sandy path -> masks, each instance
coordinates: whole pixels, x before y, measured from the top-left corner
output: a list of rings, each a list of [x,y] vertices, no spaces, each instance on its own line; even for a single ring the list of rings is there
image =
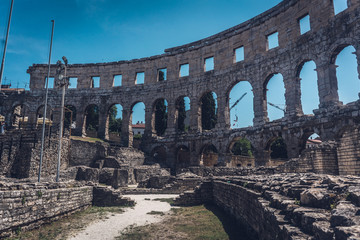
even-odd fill
[[[173,198],[178,195],[162,195],[127,195],[125,196],[135,200],[136,204],[134,208],[125,208],[125,212],[116,214],[113,216],[109,212],[108,219],[97,221],[91,224],[81,231],[68,239],[73,240],[95,240],[99,239],[104,240],[113,240],[117,236],[119,236],[121,231],[127,227],[134,224],[138,226],[144,225],[152,223],[159,222],[164,218],[159,215],[151,215],[146,213],[153,211],[158,211],[165,212],[170,210],[171,206],[167,202],[153,201],[146,200],[144,199],[169,198]]]

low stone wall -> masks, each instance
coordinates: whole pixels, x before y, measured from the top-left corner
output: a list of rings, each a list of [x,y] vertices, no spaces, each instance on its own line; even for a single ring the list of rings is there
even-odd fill
[[[93,186],[75,186],[79,183],[59,184],[54,183],[50,184],[24,183],[16,184],[8,184],[0,182],[0,238],[3,237],[9,236],[12,231],[20,229],[29,229],[37,227],[46,222],[48,222],[53,219],[82,209],[92,205],[93,195]]]

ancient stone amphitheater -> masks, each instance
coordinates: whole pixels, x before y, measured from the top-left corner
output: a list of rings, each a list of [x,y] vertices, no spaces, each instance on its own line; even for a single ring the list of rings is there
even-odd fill
[[[76,109],[75,127],[71,131],[73,136],[85,136],[88,107],[97,106],[99,113],[99,126],[96,135],[105,142],[90,143],[72,139],[65,135],[62,159],[62,181],[72,179],[106,183],[127,193],[126,184],[139,183],[143,188],[130,191],[149,192],[181,192],[192,189],[178,198],[178,204],[196,204],[204,202],[214,202],[235,217],[260,239],[360,239],[360,178],[355,175],[360,175],[360,100],[344,104],[339,97],[335,62],[339,53],[346,47],[351,46],[356,49],[357,69],[360,79],[360,2],[356,0],[347,0],[347,9],[335,15],[333,0],[285,0],[273,8],[241,24],[199,41],[165,50],[164,54],[135,60],[92,64],[69,64],[67,71],[68,76],[77,79],[77,87],[67,89],[65,105]],[[0,136],[1,174],[8,177],[29,178],[36,176],[39,162],[39,118],[43,112],[47,65],[34,64],[27,70],[30,75],[30,91],[6,91],[4,95],[0,95],[0,114],[4,116],[9,130],[5,135]],[[253,98],[253,117],[253,125],[245,128],[231,129],[229,95],[231,90],[238,82],[246,81],[251,85]],[[56,87],[49,92],[49,113],[52,117],[52,125],[47,127],[44,176],[51,177],[55,172],[56,150],[61,90]],[[307,61],[315,61],[316,67],[319,106],[309,116],[302,111],[301,94],[307,89],[301,89],[300,71]],[[283,118],[273,121],[268,119],[267,85],[274,74],[282,74],[284,83],[286,106]],[[210,91],[217,94],[217,121],[215,127],[209,130],[202,129],[202,97]],[[133,148],[132,113],[134,105],[140,102],[145,103],[145,128],[140,150]],[[27,190],[20,184],[4,178],[1,188],[1,200],[10,199],[13,208],[29,210],[20,200]],[[121,140],[116,143],[110,140],[109,125],[109,109],[118,103],[123,107]],[[155,107],[157,102],[164,99],[168,102],[168,115],[166,132],[159,137],[155,130]],[[92,203],[101,190],[81,191],[74,187],[76,199],[71,199],[73,208],[63,210],[70,212]],[[250,141],[254,157],[236,160],[231,150],[235,142],[241,137]],[[189,131],[179,131],[179,101],[185,97],[190,98]],[[12,211],[0,207],[0,214],[9,220],[0,220],[2,232],[30,224],[24,220],[10,222]],[[271,144],[280,137],[286,142],[287,159],[271,159]],[[322,143],[308,148],[306,141],[314,132],[321,136]],[[309,17],[311,29],[305,33],[301,31],[300,20]],[[60,211],[48,216],[40,213],[30,223],[65,213]],[[278,46],[272,47],[268,40],[270,36],[278,36]],[[114,85],[114,79],[121,74],[122,79],[121,86]],[[51,77],[56,78],[56,65],[51,65]],[[205,63],[213,60],[214,69],[208,70]],[[70,190],[59,185],[57,189],[44,194],[50,196],[52,191]],[[144,74],[144,82],[140,84],[137,78],[138,73]],[[189,172],[198,176],[187,177],[178,174]],[[100,77],[99,87],[94,87],[93,80]],[[237,54],[239,49],[245,52],[240,60]],[[189,67],[189,72],[184,74],[180,71],[184,67]],[[159,73],[166,70],[166,79],[161,78]],[[94,189],[99,187],[90,184],[84,188]],[[79,204],[78,194],[86,195]],[[66,203],[53,200],[56,206]],[[162,174],[167,169],[172,175]],[[152,166],[143,164],[158,163]],[[249,168],[240,167],[249,164]]]

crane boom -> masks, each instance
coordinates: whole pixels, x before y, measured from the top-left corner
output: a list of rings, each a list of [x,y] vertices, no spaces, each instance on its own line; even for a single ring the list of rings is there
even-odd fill
[[[268,102],[269,105],[283,111],[285,114],[285,109],[280,107],[277,105],[270,102]]]
[[[230,110],[236,106],[245,96],[247,93],[246,91],[234,104],[230,107]]]

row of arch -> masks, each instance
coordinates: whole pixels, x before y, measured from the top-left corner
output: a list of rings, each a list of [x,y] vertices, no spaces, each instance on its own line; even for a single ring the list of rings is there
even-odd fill
[[[168,121],[171,117],[171,115],[175,116],[173,126],[178,132],[186,132],[191,126],[190,106],[198,108],[191,112],[200,115],[199,122],[202,130],[210,130],[216,126],[218,113],[224,114],[223,109],[218,110],[217,96],[215,92],[209,91],[201,96],[197,104],[190,104],[190,98],[186,96],[181,96],[175,101],[175,105],[168,106],[166,99],[162,98],[157,99],[152,105],[151,128],[152,132],[160,136],[165,133],[164,129],[158,128],[156,119],[159,108],[163,106],[165,114],[164,119],[164,125],[168,125]],[[227,124],[231,128],[239,128],[252,126],[255,117],[254,110],[255,102],[252,84],[247,81],[240,81],[231,86],[227,94],[225,113],[228,117]],[[354,53],[356,49],[352,46],[339,46],[331,58],[331,63],[338,64],[338,59],[345,58],[344,55],[349,55],[346,64],[339,64],[338,70],[332,78],[335,77],[336,83],[333,87],[337,90],[339,98],[345,104],[358,99],[358,92],[360,84],[358,80],[358,72],[355,68],[359,68]],[[297,69],[297,81],[292,84],[299,84],[299,88],[295,88],[301,96],[301,100],[298,104],[301,109],[301,113],[307,114],[311,114],[313,110],[318,108],[320,102],[319,99],[320,92],[318,86],[323,87],[318,84],[316,71],[317,71],[315,62],[311,60],[306,60],[301,63]],[[281,73],[275,73],[267,77],[263,85],[264,111],[268,113],[269,120],[272,121],[283,117],[287,110],[286,93],[284,80]],[[81,128],[85,131],[91,127],[97,131],[100,123],[98,123],[95,127],[89,124],[89,112],[97,112],[98,106],[92,104],[86,107]],[[110,116],[109,112],[114,105],[120,106],[114,119],[122,118],[121,114],[122,108],[120,104],[112,104],[106,113],[107,117],[105,131],[109,130]],[[130,127],[138,121],[136,115],[130,113]],[[19,112],[18,105],[13,108],[13,117],[20,114],[14,112]],[[132,105],[130,112],[133,113],[139,103],[137,102]],[[206,108],[206,101],[212,105],[210,110]],[[37,113],[38,118],[41,118],[41,111],[39,107]],[[337,81],[337,79],[345,80],[351,80],[351,82]],[[141,118],[145,123],[145,113],[143,113]],[[211,111],[210,116],[202,113]],[[16,122],[19,117],[11,121]],[[346,69],[349,65],[352,70]],[[144,112],[145,104],[142,103]],[[205,123],[210,119],[210,123]],[[348,75],[349,71],[353,74]],[[71,108],[76,110],[73,105]],[[22,108],[21,112],[26,111]],[[331,65],[329,71],[332,71]],[[333,78],[328,81],[334,81]]]

